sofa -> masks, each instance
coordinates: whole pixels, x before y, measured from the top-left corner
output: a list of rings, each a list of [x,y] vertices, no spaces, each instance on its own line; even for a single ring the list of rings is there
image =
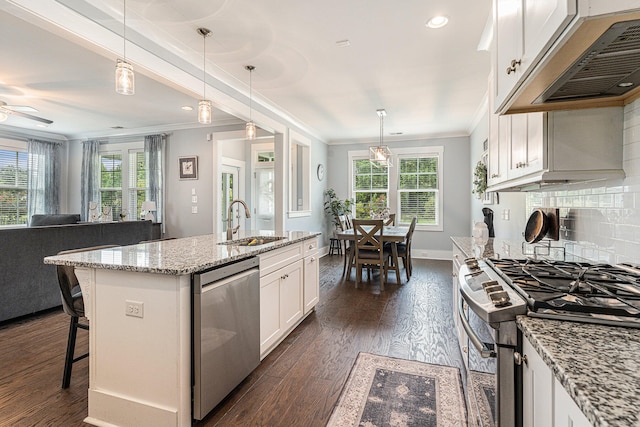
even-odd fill
[[[101,245],[114,244],[123,246],[137,243],[144,240],[151,240],[159,238],[157,225],[149,221],[128,221],[126,222],[98,223],[85,223],[0,229],[0,322],[52,308],[61,305],[61,300],[55,265],[44,265],[43,259],[47,256],[56,255],[59,251]]]

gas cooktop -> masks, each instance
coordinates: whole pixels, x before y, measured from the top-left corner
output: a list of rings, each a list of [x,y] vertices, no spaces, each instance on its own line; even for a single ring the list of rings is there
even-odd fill
[[[606,264],[595,264],[583,262],[556,261],[524,259],[490,259],[486,262],[514,289],[524,298],[528,305],[529,315],[533,316],[640,328],[640,271]]]

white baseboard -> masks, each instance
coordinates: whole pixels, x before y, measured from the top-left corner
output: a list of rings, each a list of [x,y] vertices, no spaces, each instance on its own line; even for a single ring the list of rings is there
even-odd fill
[[[413,249],[411,254],[413,259],[423,259],[446,260],[452,260],[452,251],[442,250],[435,250],[421,249],[419,250]]]

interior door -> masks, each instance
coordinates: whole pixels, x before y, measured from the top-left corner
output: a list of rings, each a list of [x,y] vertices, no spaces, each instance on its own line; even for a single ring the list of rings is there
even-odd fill
[[[257,230],[275,230],[275,208],[274,195],[275,172],[271,166],[270,168],[259,168],[254,171],[254,182],[252,194],[254,194],[254,210],[252,215],[255,219],[253,228]]]
[[[226,165],[222,165],[221,170],[221,200],[219,216],[221,224],[220,225],[219,230],[224,233],[227,229],[228,213],[228,209],[231,201],[239,197],[239,169],[240,168]]]

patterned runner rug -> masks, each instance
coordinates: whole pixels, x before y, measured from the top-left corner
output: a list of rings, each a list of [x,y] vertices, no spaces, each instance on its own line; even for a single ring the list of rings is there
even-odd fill
[[[329,427],[345,427],[349,426],[378,427],[386,426],[403,427],[456,427],[467,426],[466,411],[459,370],[458,368],[392,358],[364,353],[360,353],[357,358],[327,425]]]
[[[476,410],[483,427],[493,427],[496,425],[495,420],[495,412],[496,396],[495,383],[496,379],[495,375],[474,371],[469,371],[469,387],[473,395],[472,401],[477,405]],[[469,411],[473,411],[472,407],[469,407]]]

